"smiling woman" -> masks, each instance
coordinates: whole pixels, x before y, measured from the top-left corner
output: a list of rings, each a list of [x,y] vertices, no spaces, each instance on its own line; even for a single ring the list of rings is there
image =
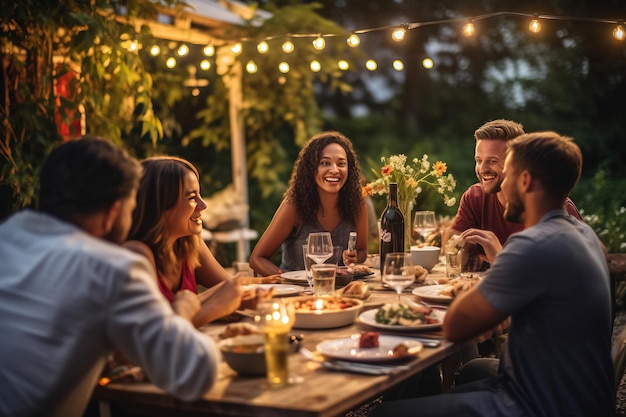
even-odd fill
[[[325,131],[314,136],[302,147],[292,171],[288,189],[283,200],[270,224],[254,249],[250,257],[250,264],[256,272],[265,275],[276,274],[286,270],[304,270],[302,247],[306,242],[308,234],[314,232],[330,232],[333,244],[347,248],[350,232],[357,232],[356,251],[344,251],[343,262],[348,264],[362,262],[366,259],[367,233],[367,212],[364,199],[360,190],[361,173],[358,161],[350,140],[337,131]],[[280,268],[269,260],[282,244],[282,260]]]

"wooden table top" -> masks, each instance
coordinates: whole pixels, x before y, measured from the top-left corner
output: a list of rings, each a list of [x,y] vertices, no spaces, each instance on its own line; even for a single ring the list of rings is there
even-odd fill
[[[316,362],[308,360],[300,354],[292,354],[289,358],[289,371],[291,376],[296,377],[297,382],[278,389],[270,389],[264,377],[240,377],[223,362],[220,365],[218,381],[202,399],[192,402],[178,400],[150,383],[113,383],[105,387],[97,387],[92,398],[101,401],[101,414],[106,417],[110,401],[123,407],[127,410],[139,410],[147,415],[196,415],[203,414],[231,416],[278,417],[329,417],[342,415],[375,398],[383,392],[396,386],[408,378],[433,365],[438,364],[458,351],[460,346],[440,338],[441,346],[434,348],[424,348],[416,358],[401,364],[408,365],[407,369],[384,375],[369,375],[325,370]],[[302,346],[314,351],[318,343],[324,340],[346,337],[365,330],[375,330],[383,334],[391,333],[369,327],[357,321],[353,325],[335,329],[321,330],[309,330],[293,329],[292,334],[303,334]],[[376,289],[364,308],[375,308],[382,303],[394,301],[397,294],[392,291],[380,289],[380,276],[368,283]],[[215,338],[227,324],[213,323],[202,330]],[[437,337],[437,333],[401,332],[408,338],[415,336]],[[403,295],[408,296],[411,290],[407,289]],[[433,275],[441,272],[434,270]]]

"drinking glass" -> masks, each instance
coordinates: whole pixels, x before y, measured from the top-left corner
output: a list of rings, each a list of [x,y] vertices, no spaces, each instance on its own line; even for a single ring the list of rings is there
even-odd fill
[[[255,322],[264,335],[264,347],[268,382],[271,388],[276,388],[286,385],[289,381],[288,363],[289,345],[289,333],[295,320],[295,312],[293,304],[287,302],[283,299],[275,298],[257,305],[257,314],[255,317]]]
[[[431,233],[437,230],[437,225],[434,211],[416,211],[414,217],[413,222],[412,229],[415,233],[415,240],[422,243],[425,243],[426,237]]]
[[[403,290],[414,282],[415,278],[415,272],[410,253],[388,253],[385,258],[383,272],[382,276],[383,282],[396,291],[398,296],[398,302],[400,302],[400,297]]]
[[[303,258],[305,271],[307,282],[309,286],[308,292],[313,294],[313,284],[312,273],[311,269],[312,259],[308,257],[308,245],[304,244],[306,245],[302,245],[303,254]]]
[[[334,295],[336,276],[337,266],[334,264],[313,264],[311,267],[314,297],[328,297]]]
[[[321,264],[333,256],[333,245],[331,236],[329,232],[315,232],[309,234],[307,240],[308,251],[306,255],[317,264]]]

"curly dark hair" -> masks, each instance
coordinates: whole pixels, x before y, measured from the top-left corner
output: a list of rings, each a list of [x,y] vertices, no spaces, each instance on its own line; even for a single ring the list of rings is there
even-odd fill
[[[346,182],[339,192],[338,207],[342,218],[356,224],[361,208],[362,197],[360,184],[361,172],[359,163],[351,142],[346,136],[336,131],[324,131],[311,137],[300,151],[291,175],[288,188],[284,195],[287,200],[293,202],[296,212],[302,221],[315,218],[320,207],[320,201],[318,192],[311,192],[317,189],[315,178],[323,150],[328,144],[336,143],[343,147],[346,153],[348,162],[348,177]]]

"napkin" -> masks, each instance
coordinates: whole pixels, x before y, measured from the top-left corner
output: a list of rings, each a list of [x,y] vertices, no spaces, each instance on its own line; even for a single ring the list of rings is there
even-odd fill
[[[330,370],[351,372],[372,375],[382,375],[394,373],[410,369],[405,365],[390,366],[384,365],[377,365],[355,362],[332,360],[334,361],[325,361],[321,362],[321,366],[326,369]]]

